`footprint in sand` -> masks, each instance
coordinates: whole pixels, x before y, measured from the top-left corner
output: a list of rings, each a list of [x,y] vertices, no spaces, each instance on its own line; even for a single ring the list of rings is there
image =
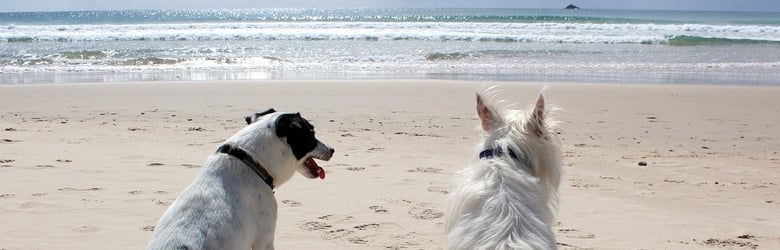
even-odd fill
[[[364,224],[355,226],[352,228],[356,229],[355,234],[353,234],[349,237],[345,239],[352,244],[357,244],[362,245],[371,243],[373,238],[374,240],[377,236],[378,232],[382,230],[383,224],[373,223]]]
[[[324,232],[323,233],[322,238],[325,240],[331,240],[338,239],[354,234],[354,231],[347,229],[335,229],[333,230],[328,230]]]
[[[192,131],[201,132],[208,131],[208,130],[201,127],[191,127],[186,131]]]
[[[33,201],[31,202],[26,202],[22,203],[19,207],[21,209],[26,209],[45,208],[53,208],[57,206],[55,205],[50,203],[38,202]]]
[[[352,227],[358,230],[366,230],[376,228],[380,226],[380,224],[376,223],[368,223],[370,224],[365,224]]]
[[[562,229],[558,229],[558,232],[564,235],[568,238],[581,239],[594,239],[597,237],[593,234],[587,233],[581,231],[577,229],[561,228]]]
[[[424,167],[418,167],[418,168],[410,170],[407,170],[407,172],[424,173],[439,173],[443,171],[443,169],[438,168],[428,167],[422,168]]]
[[[712,247],[717,247],[733,249],[734,248],[745,248],[756,249],[760,246],[755,243],[747,241],[730,239],[720,239],[710,238],[699,243],[705,246]]]
[[[75,228],[74,228],[71,230],[82,233],[87,233],[99,231],[100,229],[99,227],[91,226],[83,226]]]
[[[381,214],[385,214],[389,212],[390,211],[381,206],[370,206],[369,209],[370,209],[376,213]]]
[[[393,223],[365,223],[353,224],[353,216],[337,215],[327,215],[318,217],[315,221],[304,221],[296,225],[299,229],[307,231],[319,231],[320,237],[324,240],[340,240],[349,243],[359,245],[366,245],[390,249],[396,249],[419,245],[417,241],[422,240],[412,233],[406,232],[400,225]],[[381,211],[384,209],[379,206],[371,206],[370,208],[375,211]]]
[[[76,188],[67,187],[63,188],[60,188],[57,190],[62,191],[100,191],[105,189],[103,188],[96,187],[88,188]]]
[[[595,189],[599,188],[599,185],[594,183],[585,183],[581,181],[575,180],[571,180],[570,182],[570,186],[575,188],[586,189]]]
[[[389,249],[403,249],[421,245],[426,239],[419,237],[419,234],[412,232],[407,232],[404,228],[397,224],[393,223],[369,223],[353,226],[354,233],[344,239],[352,244],[367,245]]]
[[[287,205],[289,207],[299,207],[303,205],[300,202],[292,200],[282,200],[281,203]]]
[[[369,152],[380,152],[386,150],[383,148],[377,147],[374,147],[370,148],[366,151]]]
[[[401,226],[395,223],[355,223],[353,216],[331,214],[318,217],[314,220],[308,221],[303,221],[297,224],[298,228],[305,231],[317,231],[323,240],[338,240],[346,243],[388,249],[402,249],[423,245],[432,241],[413,232],[408,232]],[[370,206],[369,208],[378,213],[384,213],[388,211],[381,206]]]
[[[306,231],[313,231],[327,229],[332,227],[332,226],[328,224],[323,222],[313,221],[305,221],[297,225],[299,229]]]
[[[392,203],[396,203],[405,206],[409,207],[410,209],[408,213],[412,218],[420,220],[430,220],[439,218],[443,217],[444,213],[431,208],[432,204],[426,203],[416,202],[409,200],[401,200],[389,201]]]
[[[439,186],[432,186],[427,188],[427,191],[437,193],[445,194],[449,194],[449,190],[445,187]]]
[[[347,167],[346,169],[350,171],[362,171],[366,169],[365,167]]]
[[[83,202],[94,203],[102,203],[105,201],[100,200],[87,198],[83,198],[82,200]]]
[[[577,250],[592,249],[590,248],[584,248],[561,242],[558,242],[556,243],[560,250]]]
[[[333,227],[330,223],[335,223],[337,224],[347,222],[355,217],[352,216],[338,215],[331,214],[318,217],[317,216],[317,220],[311,221],[303,221],[297,224],[298,228],[305,231],[309,231],[328,230],[322,232],[322,239],[335,239],[343,237],[351,233],[351,231],[344,229],[330,229]]]
[[[348,239],[347,239],[350,243],[357,244],[368,244],[369,242],[369,241],[363,238],[359,237],[352,237]]]
[[[173,203],[172,202],[159,200],[160,199],[152,199],[152,200],[155,205],[164,206],[168,206]]]
[[[345,215],[341,215],[329,214],[331,215],[326,215],[318,217],[316,218],[323,220],[329,221],[337,223],[348,221],[354,218],[353,216]]]
[[[414,207],[416,208],[411,208],[408,214],[412,216],[413,218],[421,220],[428,220],[435,219],[443,217],[444,213],[428,208]]]

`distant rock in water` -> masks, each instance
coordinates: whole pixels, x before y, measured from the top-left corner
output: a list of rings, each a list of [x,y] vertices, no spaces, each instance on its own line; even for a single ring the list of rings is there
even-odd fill
[[[580,9],[579,7],[573,4],[569,4],[569,5],[564,8],[566,9]]]

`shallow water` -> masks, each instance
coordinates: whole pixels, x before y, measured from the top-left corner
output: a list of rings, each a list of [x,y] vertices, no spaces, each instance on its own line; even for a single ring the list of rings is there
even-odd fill
[[[395,78],[440,79],[676,83],[713,83],[767,85],[780,84],[780,17],[774,13],[583,10],[480,9],[276,9],[268,10],[83,11],[79,12],[0,13],[0,84],[182,80],[281,79],[391,79]]]

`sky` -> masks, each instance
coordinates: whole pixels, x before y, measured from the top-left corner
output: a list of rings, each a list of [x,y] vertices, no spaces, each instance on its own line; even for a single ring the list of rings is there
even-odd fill
[[[341,8],[364,7],[416,7],[425,8],[448,7],[488,8],[562,8],[570,3],[574,4],[584,9],[642,9],[665,10],[705,10],[728,11],[757,11],[780,12],[780,0],[0,0],[0,12],[35,11],[101,10],[152,9],[178,9],[185,8],[190,9],[213,8]]]

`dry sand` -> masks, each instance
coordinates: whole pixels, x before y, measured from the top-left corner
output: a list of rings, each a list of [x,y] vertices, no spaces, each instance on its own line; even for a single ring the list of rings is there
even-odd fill
[[[322,163],[329,173],[325,180],[312,180],[297,176],[276,191],[279,208],[276,249],[440,249],[443,242],[443,206],[453,173],[475,156],[479,135],[474,107],[474,91],[482,83],[451,81],[281,81],[253,82],[235,81],[231,82],[200,82],[0,86],[0,249],[139,249],[145,246],[160,215],[199,171],[199,167],[221,142],[244,125],[243,116],[272,107],[282,111],[299,111],[317,127],[318,137],[338,150],[332,161]],[[564,108],[559,114],[566,162],[558,222],[555,229],[561,249],[780,249],[780,87],[633,85],[548,83],[547,101]],[[531,83],[503,83],[503,97],[524,106],[531,102],[542,85]]]

